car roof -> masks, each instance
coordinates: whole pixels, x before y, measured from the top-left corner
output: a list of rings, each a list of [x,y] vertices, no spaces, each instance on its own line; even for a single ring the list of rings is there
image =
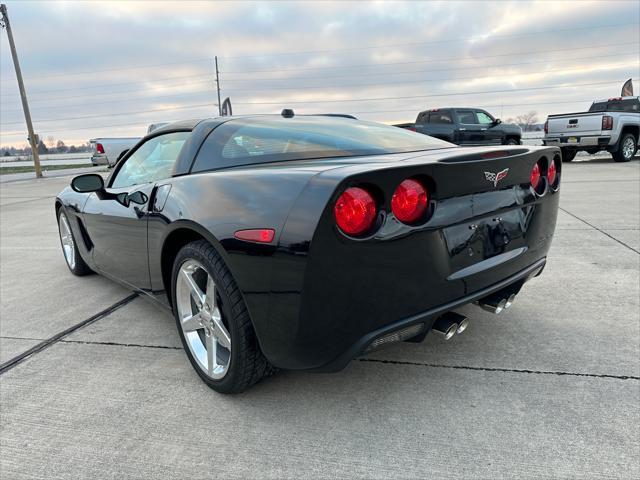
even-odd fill
[[[150,134],[155,135],[165,132],[179,130],[193,130],[199,123],[225,123],[234,120],[241,120],[265,118],[273,118],[287,119],[280,114],[251,114],[247,115],[240,115],[220,117],[220,116],[183,120],[169,123],[152,131]],[[300,117],[309,118],[316,117],[322,119],[332,118],[339,119],[357,120],[357,118],[349,114],[329,113],[323,114],[298,114],[290,118]]]

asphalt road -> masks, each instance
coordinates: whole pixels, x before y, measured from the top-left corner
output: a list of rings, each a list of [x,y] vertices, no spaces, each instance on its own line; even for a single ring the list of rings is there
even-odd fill
[[[59,246],[53,208],[53,195],[70,181],[68,177],[5,183],[0,188],[0,363],[82,321],[96,320],[0,374],[0,478],[340,478],[640,478],[640,160],[618,165],[607,158],[564,164],[561,205],[555,238],[544,274],[529,283],[508,313],[496,317],[471,305],[463,310],[473,319],[467,331],[447,343],[431,335],[423,344],[401,343],[367,354],[339,374],[281,373],[238,396],[220,396],[201,383],[180,347],[172,317],[140,297],[114,309],[131,292],[99,276],[76,278],[67,271]]]

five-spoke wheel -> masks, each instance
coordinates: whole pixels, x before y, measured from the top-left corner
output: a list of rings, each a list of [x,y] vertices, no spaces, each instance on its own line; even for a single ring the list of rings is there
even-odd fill
[[[194,259],[188,259],[180,265],[176,287],[176,306],[181,327],[189,349],[197,361],[199,366],[207,376],[213,379],[221,379],[227,372],[230,363],[232,343],[230,334],[224,323],[215,282],[202,265]]]
[[[198,240],[187,244],[180,249],[174,261],[171,288],[173,308],[179,333],[188,358],[198,374],[208,386],[221,393],[239,393],[275,370],[262,354],[252,323],[241,293],[225,263],[216,249],[206,240]]]

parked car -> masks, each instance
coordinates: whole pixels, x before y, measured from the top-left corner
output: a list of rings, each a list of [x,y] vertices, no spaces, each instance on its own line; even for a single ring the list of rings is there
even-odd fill
[[[521,143],[522,131],[518,125],[504,123],[484,110],[476,108],[441,108],[424,111],[419,114],[414,124],[401,124],[397,126],[421,133],[453,143],[464,146],[491,145],[517,145]]]
[[[640,103],[639,96],[633,97],[618,97],[594,101],[587,112],[549,115],[544,127],[545,135],[543,142],[545,145],[561,147],[563,161],[569,162],[574,159],[578,151],[586,151],[592,154],[602,150],[609,151],[616,162],[625,162],[632,159],[638,148],[638,140],[640,136]]]
[[[91,161],[93,165],[104,165],[113,166],[118,160],[125,153],[137,143],[141,139],[138,137],[134,137],[130,138],[98,138],[89,140],[92,148],[92,152]]]
[[[199,376],[213,389],[226,393],[242,391],[278,368],[337,372],[355,357],[389,343],[412,339],[419,342],[431,330],[448,339],[464,331],[470,321],[454,310],[473,302],[496,314],[509,307],[522,287],[543,270],[556,223],[561,175],[560,151],[553,147],[491,147],[461,148],[434,138],[385,125],[338,117],[295,115],[226,117],[170,124],[149,134],[121,160],[106,179],[96,174],[79,175],[56,197],[55,206],[64,258],[73,275],[101,273],[171,308],[188,358]]]

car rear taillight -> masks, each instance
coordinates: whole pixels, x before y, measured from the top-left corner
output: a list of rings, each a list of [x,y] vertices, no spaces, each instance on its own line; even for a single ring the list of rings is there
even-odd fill
[[[419,182],[413,179],[406,179],[400,183],[393,194],[391,201],[391,205],[392,211],[399,221],[409,224],[414,223],[424,217],[428,203],[428,193],[426,188]]]
[[[105,152],[103,145],[101,143],[97,143],[96,145],[96,149],[97,153],[104,154]]]
[[[417,132],[417,129],[414,127],[407,127],[407,130],[415,132]]]
[[[606,115],[602,117],[602,130],[612,130],[613,128],[613,117],[611,116]]]
[[[548,184],[553,187],[554,187],[557,180],[557,170],[556,159],[551,159],[549,165],[547,172],[547,176]]]
[[[335,203],[334,209],[334,213],[337,225],[343,232],[349,235],[356,236],[361,235],[371,230],[375,221],[377,214],[377,208],[376,203],[372,195],[365,189],[358,187],[350,187],[343,192]]]
[[[531,185],[535,191],[539,193],[539,190],[541,182],[541,169],[538,162],[533,167],[531,171],[530,177],[530,181]]]
[[[261,243],[268,243],[272,242],[275,236],[275,231],[272,229],[246,229],[234,232],[234,237],[241,240],[256,242]]]
[[[544,126],[544,133],[547,134],[548,134],[548,121],[549,120],[545,121]]]

